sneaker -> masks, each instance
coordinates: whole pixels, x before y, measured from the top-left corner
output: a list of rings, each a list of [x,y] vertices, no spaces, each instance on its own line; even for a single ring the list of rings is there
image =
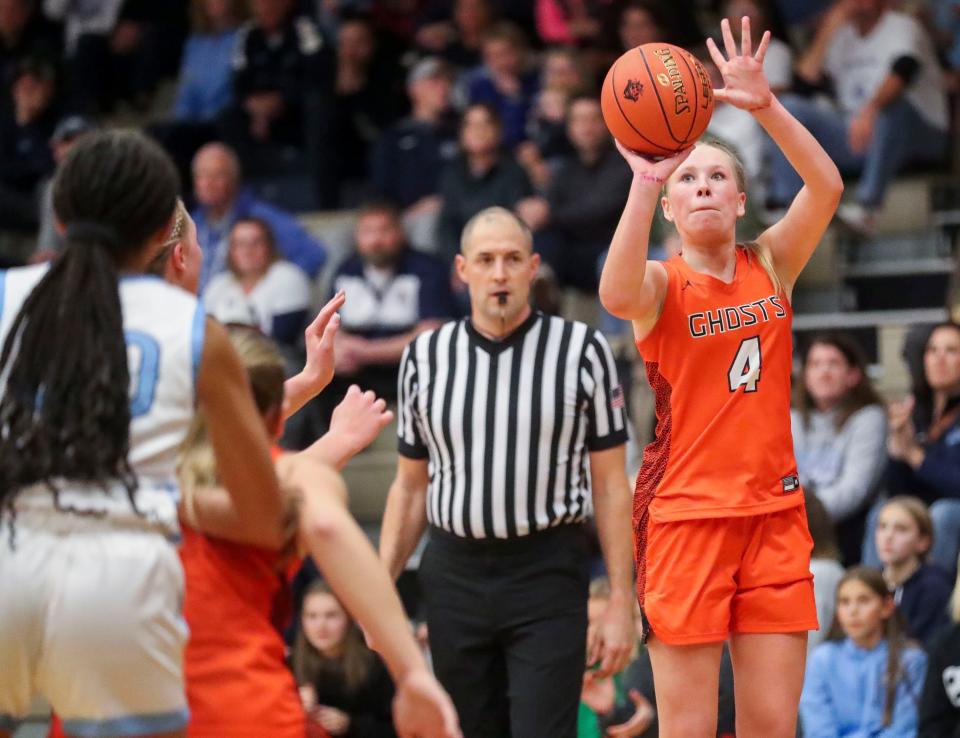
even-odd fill
[[[862,236],[869,236],[874,235],[876,227],[875,220],[875,211],[858,203],[853,202],[839,204],[836,214],[837,219],[845,226],[855,233]]]

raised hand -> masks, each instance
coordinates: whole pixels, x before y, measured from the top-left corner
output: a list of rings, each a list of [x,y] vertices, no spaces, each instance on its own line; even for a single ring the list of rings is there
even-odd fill
[[[387,409],[385,400],[377,398],[373,391],[362,392],[357,385],[350,385],[342,401],[337,405],[332,414],[328,433],[335,434],[343,440],[351,456],[361,451],[372,443],[383,429],[393,418],[393,413]]]
[[[345,302],[345,295],[342,290],[326,303],[304,333],[306,354],[306,362],[302,373],[311,379],[315,393],[319,393],[333,379],[335,362],[334,347],[334,340],[340,325],[340,318],[338,312]]]
[[[721,22],[721,29],[727,58],[722,54],[713,40],[709,37],[706,42],[710,55],[723,77],[724,88],[714,90],[715,98],[728,103],[736,107],[750,111],[760,110],[769,106],[773,97],[769,83],[763,69],[763,62],[770,40],[770,31],[765,32],[755,53],[753,51],[749,17],[743,16],[741,23],[741,47],[738,53],[728,19],[724,18]]]

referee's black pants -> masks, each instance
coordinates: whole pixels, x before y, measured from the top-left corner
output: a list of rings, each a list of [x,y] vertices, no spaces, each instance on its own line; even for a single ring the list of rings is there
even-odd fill
[[[457,709],[465,738],[576,738],[577,713],[585,665],[588,580],[583,532],[580,526],[566,525],[512,540],[471,541],[434,529],[421,561],[419,575],[426,612],[431,653],[437,677],[450,694]]]

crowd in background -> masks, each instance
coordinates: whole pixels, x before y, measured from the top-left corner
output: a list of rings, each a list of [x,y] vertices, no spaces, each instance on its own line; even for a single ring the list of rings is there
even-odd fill
[[[196,0],[0,0],[0,262],[53,259],[61,245],[50,203],[50,177],[75,140],[99,126],[136,122],[163,144],[178,163],[205,258],[201,286],[207,311],[224,322],[252,323],[277,342],[294,365],[304,327],[324,288],[347,293],[337,351],[337,383],[287,432],[286,444],[299,447],[324,427],[339,396],[354,381],[389,399],[396,397],[396,369],[403,349],[418,333],[464,313],[464,287],[450,272],[463,224],[479,210],[496,204],[511,209],[531,228],[544,264],[533,298],[544,312],[561,311],[563,291],[593,298],[606,247],[624,205],[631,175],[603,125],[597,91],[608,66],[623,51],[654,40],[681,44],[709,63],[702,45],[708,18],[748,16],[775,35],[764,64],[773,89],[857,183],[839,216],[849,229],[869,235],[890,182],[910,165],[948,171],[954,155],[960,82],[960,1],[809,0],[805,2],[750,0]],[[806,735],[960,736],[960,584],[954,585],[960,551],[960,326],[946,323],[914,331],[909,399],[888,405],[873,388],[861,347],[847,334],[821,334],[802,345],[792,418],[795,449],[815,545],[813,564],[821,631],[814,634],[801,712]],[[336,599],[323,585],[312,585],[302,597],[301,623],[291,660],[317,735],[389,736],[390,680]],[[749,114],[718,102],[708,132],[735,147],[753,184],[745,228],[757,229],[795,195],[799,180]],[[584,679],[580,735],[656,735],[655,701],[648,657],[642,649],[630,670],[610,680]],[[354,252],[336,264],[328,248],[296,218],[298,211],[355,210]],[[727,661],[721,688],[721,732],[733,733],[731,672]],[[623,339],[625,327],[609,315],[592,316],[612,339]],[[655,253],[670,255],[673,239],[661,223]],[[622,362],[635,361],[634,350],[612,341]],[[650,418],[634,417],[641,439]],[[591,599],[605,598],[599,581]]]

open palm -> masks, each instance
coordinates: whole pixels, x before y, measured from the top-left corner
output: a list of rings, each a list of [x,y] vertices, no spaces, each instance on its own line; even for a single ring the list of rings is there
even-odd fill
[[[725,18],[720,22],[727,58],[720,51],[712,39],[707,39],[708,50],[724,81],[724,88],[714,91],[716,99],[724,101],[736,107],[751,111],[768,107],[772,98],[769,82],[763,70],[763,61],[770,39],[770,31],[765,32],[755,53],[752,48],[750,22],[748,17],[742,17],[741,48],[739,54],[731,31],[729,21]]]

